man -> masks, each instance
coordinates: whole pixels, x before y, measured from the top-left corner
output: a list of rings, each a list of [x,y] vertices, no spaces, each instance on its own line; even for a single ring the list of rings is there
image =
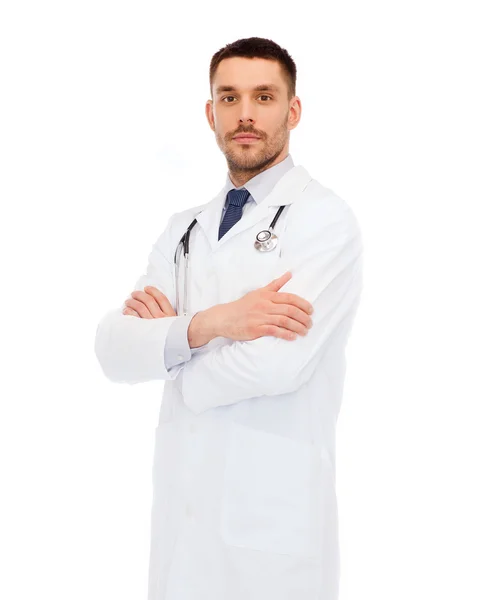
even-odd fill
[[[132,384],[157,379],[165,380],[155,445],[148,600],[337,600],[339,585],[339,558],[337,504],[335,489],[335,425],[341,402],[345,371],[345,348],[359,302],[362,285],[362,241],[355,214],[336,194],[313,179],[303,167],[295,166],[289,153],[289,133],[300,122],[301,102],[295,94],[296,67],[288,52],[270,40],[249,37],[225,46],[212,57],[210,68],[211,99],[206,103],[206,117],[229,167],[225,185],[213,201],[173,215],[151,251],[147,270],[122,308],[108,312],[98,325],[94,349],[108,379]],[[184,273],[176,284],[173,267],[177,245],[194,219],[196,223],[191,232],[186,314],[180,314],[174,294],[183,290]],[[278,236],[276,247],[268,252],[254,246],[255,235],[268,227],[280,207],[282,211],[272,233]]]

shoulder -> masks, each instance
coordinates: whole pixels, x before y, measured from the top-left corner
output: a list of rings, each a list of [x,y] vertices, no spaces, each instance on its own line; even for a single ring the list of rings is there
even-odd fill
[[[205,203],[193,207],[189,207],[188,209],[170,214],[166,223],[165,227],[158,237],[154,244],[154,248],[170,261],[174,261],[174,253],[181,238],[197,214],[209,204]]]
[[[179,240],[185,232],[189,226],[199,213],[207,207],[209,204],[208,202],[192,207],[190,207],[182,211],[172,214],[169,221],[170,226]]]
[[[311,178],[289,210],[288,221],[288,227],[292,230],[292,234],[308,240],[309,236],[332,234],[340,233],[345,236],[350,236],[360,235],[360,229],[357,217],[351,205],[329,187],[324,185],[315,179]]]

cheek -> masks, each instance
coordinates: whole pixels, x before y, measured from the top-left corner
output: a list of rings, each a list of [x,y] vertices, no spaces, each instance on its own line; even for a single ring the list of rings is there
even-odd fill
[[[229,141],[230,137],[230,130],[223,125],[216,121],[214,124],[214,129],[216,138],[219,143],[225,144]]]
[[[220,147],[223,147],[226,143],[225,136],[226,135],[217,129],[215,129],[215,135],[217,143]]]

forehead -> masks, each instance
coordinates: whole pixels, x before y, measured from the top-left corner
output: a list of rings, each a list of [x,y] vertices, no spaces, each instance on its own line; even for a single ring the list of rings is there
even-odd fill
[[[270,89],[266,86],[273,86],[273,91],[283,91],[285,84],[282,74],[281,66],[277,61],[257,58],[231,57],[220,62],[214,77],[213,84],[214,93],[222,91],[251,91],[258,87],[260,89]]]

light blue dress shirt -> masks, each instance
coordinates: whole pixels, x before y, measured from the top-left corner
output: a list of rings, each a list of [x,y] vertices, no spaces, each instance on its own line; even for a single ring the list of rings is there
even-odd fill
[[[226,196],[226,202],[223,208],[220,224],[227,209],[227,195],[230,190],[245,188],[251,193],[243,208],[243,216],[257,204],[261,203],[265,199],[275,186],[278,180],[288,171],[295,167],[292,158],[290,153],[284,160],[255,176],[240,187],[236,187],[227,173],[226,182],[222,193]],[[203,346],[191,349],[188,340],[188,330],[190,322],[196,313],[183,315],[175,321],[169,329],[164,348],[164,362],[167,369],[186,361],[190,360],[195,351],[199,351]],[[194,255],[194,244],[192,240],[191,249],[191,254]]]

